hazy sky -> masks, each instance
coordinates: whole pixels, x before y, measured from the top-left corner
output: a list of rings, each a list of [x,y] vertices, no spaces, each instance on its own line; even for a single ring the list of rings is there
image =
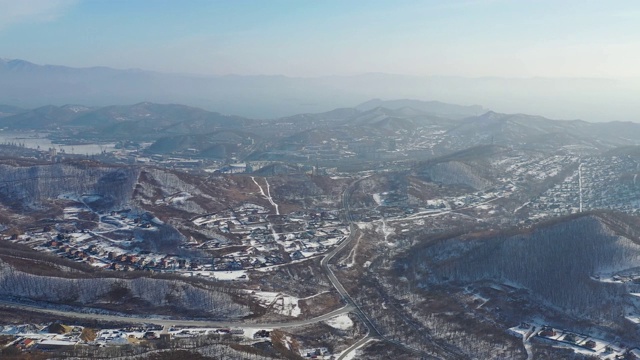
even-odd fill
[[[129,0],[0,0],[0,57],[25,59],[36,63],[81,66],[101,65],[119,68],[139,68],[169,72],[213,74],[280,74],[292,76],[340,75],[379,72],[400,74],[523,77],[640,77],[640,1],[514,0],[442,0],[438,1],[390,0],[229,0],[225,1]]]

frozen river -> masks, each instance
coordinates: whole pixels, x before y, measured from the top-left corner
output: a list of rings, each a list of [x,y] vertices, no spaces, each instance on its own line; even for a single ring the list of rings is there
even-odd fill
[[[11,144],[22,145],[27,148],[38,149],[44,151],[46,151],[51,148],[55,148],[59,152],[63,152],[68,154],[91,155],[101,154],[103,151],[110,152],[115,150],[115,143],[99,144],[84,144],[68,145],[54,144],[50,139],[46,138],[47,134],[45,133],[32,133],[0,131],[0,144]]]

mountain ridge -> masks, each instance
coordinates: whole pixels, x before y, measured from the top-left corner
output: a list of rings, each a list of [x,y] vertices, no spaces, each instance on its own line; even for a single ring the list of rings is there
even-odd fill
[[[229,114],[262,119],[276,118],[304,113],[317,113],[368,102],[372,99],[437,99],[443,103],[460,104],[479,104],[503,113],[538,113],[551,118],[582,118],[591,121],[620,120],[638,120],[637,103],[631,94],[640,89],[640,81],[607,79],[497,78],[468,78],[445,76],[417,76],[386,74],[366,74],[346,76],[296,77],[277,75],[206,75],[158,72],[139,69],[118,69],[102,66],[77,68],[59,65],[39,65],[25,60],[5,59],[0,65],[3,81],[0,85],[0,99],[12,105],[29,108],[52,104],[82,103],[91,106],[102,106],[150,101],[160,103],[181,103]],[[480,109],[470,114],[466,112],[461,115],[477,115]],[[438,102],[430,102],[433,107]]]
[[[399,110],[405,108],[414,109],[429,115],[442,116],[449,116],[455,119],[479,114],[480,112],[488,110],[479,105],[473,105],[467,106],[451,104],[439,101],[425,101],[413,99],[399,99],[389,100],[373,99],[355,106],[356,109],[364,111],[371,110],[378,107],[387,108],[391,110]]]

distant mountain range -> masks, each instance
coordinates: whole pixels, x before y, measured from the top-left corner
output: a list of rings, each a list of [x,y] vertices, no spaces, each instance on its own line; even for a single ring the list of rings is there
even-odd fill
[[[0,128],[19,129],[49,129],[65,126],[77,128],[96,128],[106,137],[135,134],[136,131],[144,131],[147,135],[151,133],[170,134],[203,134],[220,128],[227,129],[237,129],[259,122],[245,117],[222,114],[184,105],[142,102],[132,105],[115,105],[103,107],[92,107],[80,105],[48,105],[29,110],[11,106],[0,105],[0,111],[6,115],[0,119]],[[424,122],[427,118],[443,120],[463,118],[485,110],[479,106],[462,106],[432,101],[406,100],[395,100],[387,102],[375,99],[352,108],[342,108],[322,113],[309,113],[271,120],[272,123],[293,122],[306,128],[313,127],[315,123],[331,123],[357,125],[362,126],[375,124],[392,118],[396,121]],[[371,106],[377,102],[381,106]]]
[[[629,122],[592,123],[579,120],[552,120],[544,117],[521,114],[505,114],[489,111],[479,106],[462,106],[432,101],[404,100],[371,100],[351,108],[341,108],[321,113],[308,113],[268,120],[253,119],[240,116],[222,114],[184,105],[143,102],[132,105],[93,107],[81,105],[49,105],[28,110],[7,106],[0,106],[6,116],[0,117],[0,129],[19,130],[47,130],[55,132],[55,137],[64,141],[116,141],[155,142],[148,150],[153,153],[172,154],[187,154],[202,157],[224,158],[234,153],[240,157],[249,156],[252,160],[285,159],[296,151],[311,147],[335,151],[339,146],[366,155],[366,149],[386,149],[390,141],[401,142],[417,152],[410,154],[421,159],[438,157],[475,146],[492,145],[509,148],[548,152],[555,152],[564,149],[586,153],[598,153],[618,147],[640,145],[640,124]],[[389,156],[410,156],[400,152]],[[294,163],[300,159],[290,158]]]
[[[169,74],[136,69],[122,70],[103,67],[76,68],[53,65],[38,65],[24,60],[12,59],[0,59],[0,103],[26,108],[81,103],[91,107],[144,102],[185,104],[223,113],[261,119],[282,117],[303,113],[320,113],[331,109],[348,107],[367,101],[358,108],[366,111],[376,107],[386,107],[394,111],[407,106],[440,117],[443,110],[452,115],[445,105],[435,101],[417,104],[409,100],[396,101],[368,100],[374,98],[436,99],[444,102],[463,104],[480,104],[501,112],[521,112],[539,114],[554,118],[583,119],[591,121],[627,120],[640,122],[640,105],[633,96],[640,91],[640,82],[602,79],[552,79],[538,78],[524,79],[447,77],[437,76],[413,76],[371,73],[351,76],[334,76],[311,78],[299,78],[280,76],[242,76],[238,75],[216,76]],[[482,108],[468,105],[457,117],[482,114]]]
[[[240,127],[249,120],[241,117],[225,115],[189,106],[173,104],[157,104],[145,102],[132,105],[97,107],[89,107],[78,105],[67,105],[59,106],[49,105],[29,110],[23,110],[15,114],[0,118],[0,127],[12,129],[51,129],[61,127],[68,127],[98,130],[104,137],[135,136],[137,132],[143,132],[148,135],[156,133],[168,135],[178,133],[195,133],[210,132],[219,127],[229,128]]]

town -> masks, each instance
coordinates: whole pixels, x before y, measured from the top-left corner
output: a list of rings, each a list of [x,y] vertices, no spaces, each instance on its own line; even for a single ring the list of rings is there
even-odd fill
[[[92,210],[78,204],[64,209],[65,222],[41,229],[31,229],[20,235],[14,234],[5,239],[27,245],[38,251],[48,252],[70,260],[109,270],[134,271],[138,270],[177,273],[189,276],[202,276],[220,280],[247,280],[247,270],[285,264],[323,254],[349,236],[349,228],[338,217],[337,212],[296,212],[286,215],[269,215],[269,211],[258,205],[249,203],[221,213],[198,216],[191,220],[194,225],[220,233],[221,237],[202,242],[186,242],[182,248],[198,251],[199,256],[186,257],[174,254],[161,254],[137,249],[134,233],[139,231],[153,233],[162,222],[151,214],[132,210],[112,211],[108,214],[98,214],[100,222],[96,230],[78,229],[73,223],[79,218]],[[209,252],[214,253],[208,256],[202,255]]]

